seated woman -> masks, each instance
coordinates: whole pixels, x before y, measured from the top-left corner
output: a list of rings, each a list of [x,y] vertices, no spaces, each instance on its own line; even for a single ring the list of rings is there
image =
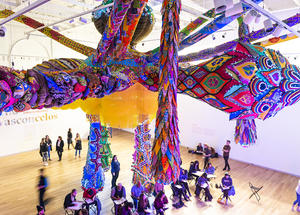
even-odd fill
[[[233,184],[232,180],[230,176],[226,171],[224,178],[223,176],[221,183],[222,181],[222,185],[221,189],[222,187],[223,196],[222,200],[223,202],[224,198],[226,198],[226,202],[225,203],[227,206],[228,202],[228,193],[231,188],[233,185]]]
[[[188,183],[187,184],[188,176],[188,171],[184,169],[181,168],[179,179],[179,184],[180,182],[181,186],[183,186],[185,190],[186,193],[187,191],[190,197],[191,195]]]
[[[203,147],[201,143],[199,143],[196,148],[196,151],[194,151],[194,154],[197,154],[202,155],[203,153]]]
[[[208,174],[204,173],[198,178],[196,185],[196,189],[195,193],[196,197],[200,198],[199,197],[200,193],[203,188],[205,192],[205,201],[211,201],[212,199],[212,195],[210,194],[209,185],[207,177],[207,175]]]
[[[137,211],[139,215],[146,215],[150,214],[147,210],[151,209],[150,208],[149,200],[148,199],[146,195],[142,192],[139,198],[138,202],[138,206]]]
[[[206,169],[205,168],[205,173],[213,175],[215,172],[215,167],[213,167],[211,163],[208,163],[208,165]]]
[[[159,215],[164,215],[164,212],[167,208],[165,206],[168,202],[168,200],[166,196],[163,191],[160,191],[156,197],[154,203],[154,207],[156,211],[156,214]]]

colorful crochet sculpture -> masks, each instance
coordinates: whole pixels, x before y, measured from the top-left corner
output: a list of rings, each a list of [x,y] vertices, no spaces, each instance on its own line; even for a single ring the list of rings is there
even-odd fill
[[[151,146],[152,146],[151,142],[151,138],[149,126],[149,121],[147,120],[142,123],[136,127],[135,132],[135,151],[133,155],[133,165],[132,163],[133,178],[132,180],[133,184],[137,184],[139,180],[143,186],[147,189],[147,188],[151,187],[152,174],[151,171]]]
[[[101,125],[99,122],[99,117],[95,115],[87,115],[87,119],[88,118],[90,122],[90,126],[89,145],[86,163],[83,170],[83,177],[81,181],[82,186],[85,190],[89,188],[94,188],[98,191],[103,189],[105,180],[104,173],[102,166],[102,160],[101,149],[103,152],[103,145],[100,144],[101,138]]]
[[[180,156],[178,128],[177,107],[177,98],[178,52],[179,14],[181,8],[181,4],[180,0],[164,0],[162,8],[162,17],[163,23],[161,37],[160,53],[159,84],[158,108],[156,118],[155,136],[152,153],[152,169],[155,180],[168,184],[179,178],[180,168]]]
[[[224,13],[216,14],[211,10],[204,14],[215,19],[203,28],[189,36],[189,34],[207,20],[199,17],[180,33],[178,25],[179,2],[176,0],[164,1],[163,8],[164,15],[161,47],[152,50],[146,53],[142,53],[129,47],[130,41],[133,37],[136,26],[147,1],[143,0],[116,0],[97,50],[77,43],[47,27],[40,31],[59,42],[87,56],[85,61],[74,59],[61,59],[49,61],[28,70],[20,71],[5,67],[0,67],[0,111],[25,111],[30,109],[60,107],[70,104],[77,100],[98,99],[127,89],[138,82],[147,89],[154,92],[159,91],[159,107],[157,117],[155,140],[153,151],[153,163],[154,177],[166,183],[176,179],[179,173],[178,168],[180,159],[176,107],[176,91],[203,101],[218,109],[230,114],[230,120],[238,120],[236,131],[236,140],[245,147],[254,142],[256,137],[254,119],[258,118],[263,120],[275,115],[279,111],[287,106],[295,104],[300,99],[300,74],[298,68],[290,63],[278,52],[262,47],[274,44],[274,42],[261,43],[262,46],[254,45],[245,42],[252,42],[272,34],[262,29],[252,33],[242,32],[243,37],[211,49],[204,50],[184,56],[177,57],[177,51],[196,43],[227,25],[250,10],[246,5],[243,12],[226,18]],[[37,29],[44,24],[38,22],[23,15],[15,20]],[[201,59],[210,59],[198,65],[186,67],[177,67],[177,62],[189,62]],[[298,14],[283,21],[290,26],[297,25],[300,21]],[[1,19],[10,15],[12,11],[5,10],[0,12]],[[119,100],[125,103],[127,98],[123,96]],[[170,43],[170,48],[166,50],[166,43]],[[281,37],[278,42],[286,39]]]

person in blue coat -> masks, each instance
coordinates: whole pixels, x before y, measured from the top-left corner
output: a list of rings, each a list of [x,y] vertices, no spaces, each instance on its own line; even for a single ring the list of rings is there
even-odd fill
[[[116,186],[116,182],[118,178],[120,169],[120,164],[118,160],[117,161],[117,157],[118,156],[114,155],[112,160],[111,165],[112,180],[111,185],[112,183],[112,188]]]

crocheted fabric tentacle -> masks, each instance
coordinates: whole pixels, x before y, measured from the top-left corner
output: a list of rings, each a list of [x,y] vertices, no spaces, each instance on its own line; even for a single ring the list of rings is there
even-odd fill
[[[133,163],[132,167],[133,175],[133,181],[132,179],[133,184],[137,184],[139,180],[143,186],[147,189],[151,182],[152,177],[151,170],[151,138],[149,126],[149,121],[145,120],[142,124],[138,125],[135,130],[135,151],[133,155]]]
[[[244,119],[240,119],[242,120],[237,120],[235,132],[235,141],[238,145],[238,143],[244,147],[247,147],[251,145],[255,144],[255,143],[257,139],[256,127],[255,120],[253,119],[248,120]]]
[[[156,181],[160,181],[165,184],[168,184],[172,181],[176,181],[179,176],[180,170],[180,156],[178,130],[177,105],[177,92],[176,88],[177,84],[178,66],[178,43],[179,21],[179,14],[181,6],[180,0],[164,0],[162,8],[162,16],[163,23],[161,37],[160,55],[159,88],[159,97],[158,99],[159,105],[156,117],[156,123],[154,144],[152,150],[152,170]]]

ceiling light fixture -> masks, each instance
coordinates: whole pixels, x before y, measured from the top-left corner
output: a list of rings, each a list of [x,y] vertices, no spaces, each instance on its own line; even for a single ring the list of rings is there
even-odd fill
[[[246,15],[243,21],[244,21],[245,24],[250,25],[256,18],[258,14],[255,10],[250,10]]]
[[[226,5],[226,1],[224,0],[214,0],[214,4],[215,10],[216,13],[220,13],[225,11],[227,6]]]
[[[234,16],[232,15],[238,14],[243,12],[243,6],[241,2],[240,3],[234,4],[233,7],[227,10],[226,9],[225,16],[227,17]]]
[[[273,29],[273,25],[271,19],[268,19],[263,22],[265,29],[265,31],[269,33],[270,32],[272,32],[274,28]]]
[[[5,37],[6,33],[7,30],[5,26],[0,26],[0,37]]]

